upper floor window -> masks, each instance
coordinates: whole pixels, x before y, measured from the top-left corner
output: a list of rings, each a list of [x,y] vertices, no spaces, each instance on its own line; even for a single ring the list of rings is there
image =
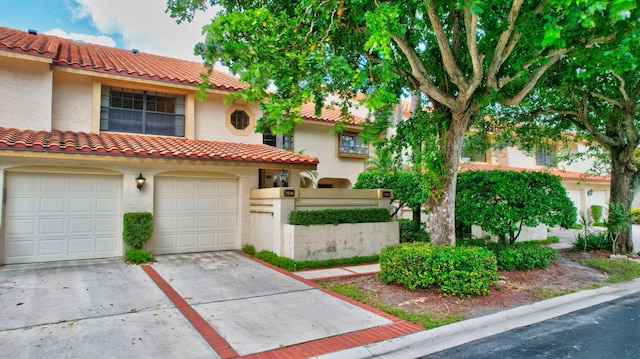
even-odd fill
[[[359,137],[357,133],[352,133],[347,132],[338,134],[338,154],[348,154],[365,155],[368,153],[368,149],[367,144],[363,138]]]
[[[243,130],[249,126],[250,120],[249,116],[245,111],[241,110],[236,110],[232,112],[231,117],[231,123],[234,128],[239,130]]]
[[[265,128],[263,135],[263,144],[265,144],[276,147],[286,149],[293,149],[293,136],[291,135],[277,134],[273,134],[270,128]]]
[[[107,86],[102,86],[101,101],[100,130],[109,131],[173,136],[184,137],[185,133],[185,96],[179,95]]]
[[[248,106],[240,104],[233,104],[225,111],[225,125],[232,134],[240,136],[248,136],[253,132],[255,124],[255,116]]]
[[[478,152],[466,151],[463,147],[463,151],[461,157],[463,161],[470,162],[487,162],[487,159],[486,152]]]
[[[536,150],[536,166],[555,166],[556,158],[556,147],[552,145],[545,145],[543,146],[539,146]]]

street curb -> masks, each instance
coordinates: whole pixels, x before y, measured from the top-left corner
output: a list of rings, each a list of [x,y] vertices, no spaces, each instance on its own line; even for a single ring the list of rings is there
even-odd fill
[[[428,330],[422,331],[393,339],[316,357],[324,359],[337,359],[374,358],[378,357],[391,358],[398,358],[417,357],[433,353],[517,328],[537,323],[579,310],[636,293],[640,292],[640,278],[632,281],[614,284],[596,289],[582,291],[522,306],[481,317],[467,320]]]

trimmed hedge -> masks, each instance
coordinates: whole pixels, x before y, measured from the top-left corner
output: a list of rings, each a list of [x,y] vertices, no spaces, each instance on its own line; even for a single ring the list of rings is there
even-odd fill
[[[332,224],[336,225],[342,223],[359,223],[382,222],[387,222],[391,221],[391,216],[388,210],[384,208],[357,208],[355,209],[335,209],[313,210],[297,210],[290,212],[289,220],[289,224],[294,225],[313,225]]]
[[[406,243],[385,248],[380,252],[380,279],[387,284],[393,282],[406,286],[411,290],[418,288],[438,287],[445,293],[464,297],[472,295],[485,295],[490,293],[490,288],[498,278],[496,259],[493,253],[486,249],[478,247],[464,247],[434,246],[424,243]]]
[[[334,266],[354,265],[376,263],[379,259],[377,255],[371,256],[359,256],[347,258],[343,258],[323,260],[314,260],[296,261],[292,259],[284,257],[281,257],[270,251],[264,250],[257,252],[254,246],[247,245],[242,248],[243,252],[253,257],[261,260],[288,271],[293,271],[309,269],[326,268]]]
[[[123,234],[123,238],[126,244],[135,249],[141,249],[143,245],[152,235],[154,230],[152,214],[148,212],[130,212],[124,214]]]
[[[541,241],[529,241],[516,243],[513,245],[506,245],[502,243],[494,242],[487,242],[483,239],[473,239],[458,241],[458,245],[467,247],[474,246],[486,248],[494,253],[496,257],[498,270],[530,270],[535,268],[542,269],[548,268],[552,261],[558,260],[558,253],[556,249],[541,245],[548,242],[553,243],[558,242],[557,238]]]
[[[558,260],[558,253],[556,249],[550,247],[531,244],[524,244],[527,242],[522,242],[521,245],[507,246],[497,243],[491,243],[487,245],[487,249],[491,250],[496,255],[498,269],[510,271],[513,270],[520,270],[545,269],[549,267],[552,261]]]

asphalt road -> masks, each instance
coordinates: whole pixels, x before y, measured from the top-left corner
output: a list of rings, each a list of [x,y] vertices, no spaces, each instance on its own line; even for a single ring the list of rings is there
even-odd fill
[[[640,293],[637,293],[536,324],[516,329],[422,357],[421,359],[433,358],[460,359],[472,358],[476,359],[485,358],[520,358],[524,359],[541,358],[581,358],[613,359],[640,358]]]

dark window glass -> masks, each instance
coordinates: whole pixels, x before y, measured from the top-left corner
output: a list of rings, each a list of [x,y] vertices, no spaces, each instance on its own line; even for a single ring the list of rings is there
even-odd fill
[[[235,110],[231,115],[231,123],[233,127],[239,130],[243,130],[247,127],[249,126],[249,116],[245,111],[239,110]]]
[[[364,155],[368,153],[367,145],[363,138],[359,137],[357,133],[340,133],[339,136],[339,153],[352,154],[360,154]]]
[[[100,130],[109,131],[149,134],[184,137],[185,118],[184,111],[185,98],[181,95],[167,94],[148,91],[102,86],[101,105]]]

